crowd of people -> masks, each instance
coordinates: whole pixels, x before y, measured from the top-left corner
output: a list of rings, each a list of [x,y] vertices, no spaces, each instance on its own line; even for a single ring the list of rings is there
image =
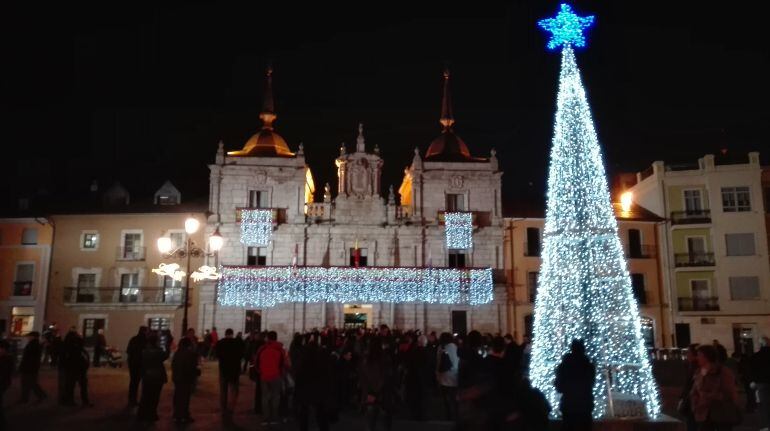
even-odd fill
[[[742,355],[737,352],[729,358],[725,348],[715,339],[711,345],[689,345],[686,358],[687,370],[685,384],[678,407],[680,413],[684,416],[688,431],[728,431],[743,421],[743,411],[752,411],[759,408],[760,420],[767,431],[770,424],[770,339],[762,337],[760,350],[750,355]],[[746,406],[741,407],[738,393],[738,384],[743,384],[746,397]]]
[[[379,328],[342,330],[331,328],[295,334],[287,347],[279,341],[275,331],[240,334],[228,328],[220,339],[215,327],[198,337],[191,327],[177,342],[169,331],[154,331],[142,326],[129,342],[126,351],[129,376],[128,402],[140,422],[158,421],[158,406],[164,384],[168,383],[167,364],[169,357],[173,392],[173,419],[180,424],[193,422],[189,403],[195,392],[204,360],[218,361],[219,405],[223,421],[231,421],[243,384],[251,379],[254,398],[253,410],[267,426],[296,419],[301,430],[308,429],[311,417],[321,431],[329,429],[344,413],[359,412],[365,419],[366,429],[391,428],[395,412],[414,420],[443,419],[457,423],[457,429],[506,429],[537,430],[546,429],[551,408],[543,395],[531,386],[528,379],[529,343],[517,344],[513,337],[471,332],[466,336],[393,330],[382,324]],[[712,345],[690,345],[687,356],[687,378],[679,408],[691,431],[729,430],[741,421],[736,376],[743,376],[749,409],[760,408],[764,419],[770,421],[768,406],[770,387],[770,347],[768,338],[762,338],[762,348],[750,357],[729,356],[717,341]],[[37,381],[42,362],[58,370],[58,404],[75,406],[75,385],[80,389],[80,406],[89,407],[88,368],[100,365],[97,358],[90,359],[82,336],[72,328],[63,338],[41,336],[36,332],[30,332],[17,369],[7,341],[0,339],[0,403],[16,367],[22,392],[18,403],[28,403],[33,395],[39,403],[48,397]],[[556,370],[555,387],[561,395],[559,408],[565,430],[591,429],[595,370],[581,341],[576,339]],[[106,347],[102,332],[94,343]],[[93,356],[104,353],[96,347]]]
[[[254,332],[245,336],[228,328],[220,339],[215,328],[198,338],[191,328],[177,344],[168,336],[161,345],[159,334],[142,326],[126,348],[130,375],[129,404],[137,406],[137,418],[142,421],[158,420],[157,407],[162,387],[168,380],[164,364],[172,352],[171,369],[173,387],[174,420],[181,423],[193,422],[189,407],[201,370],[201,363],[206,357],[218,361],[220,408],[223,421],[231,421],[241,388],[241,375],[245,373],[254,384],[254,412],[260,415],[263,425],[277,424],[295,418],[302,430],[308,429],[311,417],[322,431],[338,420],[340,413],[358,410],[365,416],[368,430],[379,424],[390,430],[395,410],[402,405],[413,420],[427,419],[430,399],[440,399],[443,417],[462,425],[465,429],[502,429],[517,425],[522,429],[544,429],[551,409],[542,394],[530,386],[524,375],[527,348],[516,343],[511,336],[494,336],[473,331],[463,338],[448,334],[423,334],[418,331],[391,331],[385,324],[378,328],[347,330],[328,329],[295,334],[288,348],[281,343],[276,332]]]

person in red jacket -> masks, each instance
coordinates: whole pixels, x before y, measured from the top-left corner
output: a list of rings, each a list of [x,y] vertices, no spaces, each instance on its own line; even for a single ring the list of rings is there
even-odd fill
[[[212,331],[210,332],[211,342],[209,348],[208,359],[216,359],[216,345],[218,341],[218,335],[216,327],[212,327]]]
[[[285,353],[282,344],[277,341],[277,334],[274,330],[267,333],[266,343],[260,348],[256,354],[256,365],[259,371],[262,399],[262,404],[263,424],[273,424],[277,423],[278,410],[282,391],[283,375],[285,368]]]

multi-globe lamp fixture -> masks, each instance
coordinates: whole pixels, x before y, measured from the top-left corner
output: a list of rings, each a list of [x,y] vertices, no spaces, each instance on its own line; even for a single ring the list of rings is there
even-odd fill
[[[224,241],[218,227],[208,240],[208,250],[201,249],[192,241],[192,237],[200,228],[200,223],[195,217],[190,217],[185,220],[184,226],[187,238],[184,244],[175,248],[170,236],[163,236],[157,239],[158,250],[164,258],[187,258],[186,271],[181,270],[179,264],[175,263],[168,264],[162,263],[156,268],[152,269],[153,273],[170,277],[176,281],[180,281],[186,277],[186,282],[184,288],[183,316],[182,331],[186,332],[188,324],[190,278],[195,281],[210,280],[218,280],[220,276],[215,267],[205,265],[190,274],[191,258],[214,256],[222,248]]]

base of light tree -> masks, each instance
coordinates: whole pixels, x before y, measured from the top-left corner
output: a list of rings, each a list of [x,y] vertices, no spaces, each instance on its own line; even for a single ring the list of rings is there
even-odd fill
[[[686,427],[684,423],[670,416],[662,415],[656,419],[625,419],[603,420],[597,421],[593,423],[592,431],[685,431]],[[561,420],[556,420],[551,422],[550,430],[555,431],[561,430]]]

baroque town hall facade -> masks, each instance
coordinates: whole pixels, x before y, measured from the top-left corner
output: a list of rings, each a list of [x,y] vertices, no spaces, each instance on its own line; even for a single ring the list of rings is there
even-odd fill
[[[392,187],[382,196],[381,174],[384,163],[377,146],[368,149],[360,124],[356,146],[352,153],[343,145],[335,162],[338,174],[336,193],[326,184],[322,202],[313,202],[315,187],[310,167],[306,165],[302,143],[294,153],[272,126],[276,117],[272,96],[271,74],[268,70],[265,99],[261,114],[262,128],[248,140],[241,150],[225,152],[220,142],[215,164],[210,165],[210,193],[208,235],[218,229],[225,241],[217,259],[225,277],[218,283],[211,281],[199,284],[198,327],[242,328],[246,320],[245,330],[276,330],[283,338],[294,332],[329,326],[354,327],[385,324],[396,328],[462,332],[472,329],[493,332],[506,331],[506,287],[503,278],[503,220],[501,204],[501,173],[493,150],[488,158],[475,157],[453,129],[448,72],[444,74],[441,133],[423,154],[416,148],[411,165],[405,169],[398,200]],[[230,292],[234,286],[247,293],[255,291],[258,277],[276,277],[271,268],[280,273],[298,274],[305,268],[333,269],[352,274],[377,268],[440,272],[444,270],[469,274],[472,268],[486,269],[491,297],[475,302],[467,300],[434,301],[415,298],[355,301],[312,299],[298,294],[291,300],[265,301],[265,296],[244,298]],[[447,247],[445,212],[472,214],[472,246],[460,250]],[[245,210],[267,208],[272,226],[268,241],[258,245],[243,240]],[[277,289],[286,289],[277,278],[270,286]],[[382,287],[376,283],[363,288],[375,290]],[[440,275],[433,290],[443,287]]]

